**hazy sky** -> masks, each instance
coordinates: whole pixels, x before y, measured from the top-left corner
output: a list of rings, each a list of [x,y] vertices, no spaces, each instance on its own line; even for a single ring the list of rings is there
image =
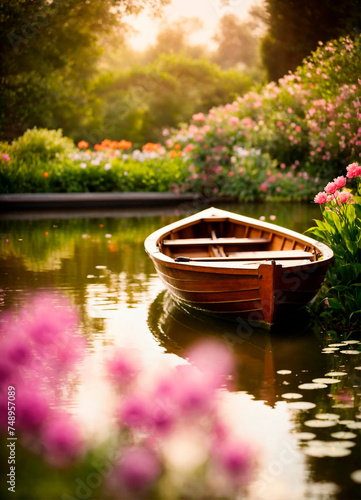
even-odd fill
[[[192,43],[205,43],[209,42],[221,17],[228,13],[232,13],[241,18],[245,18],[251,5],[257,3],[257,0],[229,0],[229,7],[222,7],[222,0],[172,0],[170,5],[163,9],[162,19],[154,19],[146,10],[136,18],[129,18],[129,23],[140,33],[129,39],[130,44],[136,49],[142,49],[155,41],[159,26],[166,19],[170,21],[185,17],[196,17],[200,18],[203,24],[203,29],[193,35],[191,39]]]

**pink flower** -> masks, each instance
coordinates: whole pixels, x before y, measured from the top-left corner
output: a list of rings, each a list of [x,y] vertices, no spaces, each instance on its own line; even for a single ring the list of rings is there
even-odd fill
[[[229,119],[229,123],[232,125],[237,125],[239,121],[239,118],[235,116],[233,116]]]
[[[276,221],[276,215],[270,215],[270,220],[274,221],[275,219]]]
[[[107,367],[110,378],[120,385],[125,385],[130,383],[135,378],[138,373],[138,367],[135,361],[131,356],[130,353],[125,351],[126,352],[119,352],[112,358],[108,362]]]
[[[339,195],[339,197],[338,198],[341,203],[346,203],[349,199],[351,196],[350,192],[348,191],[342,191]]]
[[[344,176],[340,176],[334,179],[335,186],[336,184],[337,189],[340,189],[344,187],[346,183],[346,178]]]
[[[2,156],[2,160],[7,161],[5,162],[9,162],[11,159],[9,155],[7,154],[3,154]]]
[[[239,484],[243,484],[249,480],[253,469],[253,465],[254,455],[250,447],[245,443],[228,439],[224,442],[219,443],[218,449],[216,451],[216,459],[221,469],[222,469],[232,482]]]
[[[232,177],[236,174],[232,171],[229,171],[228,173],[228,177]]]
[[[118,417],[121,423],[126,425],[130,427],[137,428],[143,427],[149,425],[149,418],[150,412],[149,401],[135,394],[128,397],[123,403],[118,413]]]
[[[83,446],[83,442],[79,432],[79,426],[69,418],[65,416],[59,416],[48,423],[42,435],[42,441],[46,451],[49,462],[59,466],[67,465],[70,461],[71,463],[81,451]]]
[[[327,202],[327,194],[323,192],[319,192],[314,198],[314,202],[319,204],[323,204]]]
[[[205,119],[205,117],[203,113],[197,113],[199,114],[194,114],[192,117],[194,121],[199,122],[203,122]]]
[[[267,190],[267,184],[263,183],[260,185],[260,189],[262,192],[266,192]]]
[[[333,182],[329,182],[324,189],[326,193],[330,194],[334,194],[335,193],[337,189],[337,185]]]
[[[260,215],[259,220],[263,221],[267,218],[265,216],[261,216]]]
[[[350,179],[361,175],[361,166],[356,162],[354,162],[347,167],[347,174],[346,176]]]
[[[49,413],[49,403],[45,397],[38,392],[27,390],[17,391],[16,400],[16,420],[17,428],[32,433],[40,428],[44,423],[48,417]]]
[[[147,489],[158,477],[161,471],[160,465],[156,456],[150,449],[137,447],[127,449],[122,452],[122,458],[120,463],[117,468],[115,476],[113,476],[114,481],[124,488],[129,491],[138,491]]]

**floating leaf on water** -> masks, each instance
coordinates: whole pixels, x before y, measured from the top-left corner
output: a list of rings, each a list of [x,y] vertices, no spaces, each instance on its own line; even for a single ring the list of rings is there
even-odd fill
[[[301,394],[297,393],[286,393],[282,394],[282,397],[286,399],[299,399],[303,397]]]
[[[361,483],[361,469],[360,469],[351,473],[350,476],[353,481],[357,483]]]
[[[301,410],[308,410],[313,408],[317,405],[313,404],[315,403],[302,401],[297,401],[295,402],[288,402],[288,407],[292,409]]]
[[[329,372],[324,375],[326,376],[346,376],[347,374],[347,372],[333,371],[335,372]]]
[[[354,433],[345,431],[340,431],[338,432],[332,433],[331,436],[336,439],[343,439],[347,440],[352,439],[357,437],[358,436]]]
[[[361,429],[361,422],[357,422],[353,421],[354,422],[351,422],[345,425],[350,429]]]
[[[352,420],[341,420],[337,423],[343,424],[341,425],[345,425],[347,426],[349,424],[355,422]]]
[[[295,437],[300,440],[307,441],[314,439],[316,436],[316,434],[309,432],[298,432],[300,433],[295,433]]]
[[[361,366],[356,366],[358,367],[355,367],[356,370],[361,370]]]
[[[283,375],[287,375],[292,373],[292,371],[290,370],[284,369],[286,370],[279,370],[278,369],[277,374]]]
[[[334,353],[339,349],[337,348],[325,348],[320,352],[323,353],[330,354]]]
[[[354,441],[345,440],[343,441],[336,441],[335,444],[340,447],[349,448],[351,448],[357,445],[356,444]]]
[[[305,383],[298,386],[299,389],[304,389],[308,390],[317,389],[327,388],[327,386],[326,384],[316,383]]]
[[[332,408],[344,409],[348,409],[353,408],[353,404],[342,403],[339,403],[332,405]]]
[[[103,265],[102,265],[98,265],[94,267],[96,267],[96,269],[105,269],[108,267]]]
[[[290,385],[290,383],[284,380],[282,383],[282,385]]]
[[[334,384],[342,381],[338,379],[328,378],[316,378],[312,380],[314,383],[327,384]]]
[[[342,344],[350,344],[348,345],[355,344],[360,344],[360,341],[356,340],[346,340],[342,342],[344,343]]]
[[[95,276],[91,274],[87,275],[87,277],[88,279],[93,278],[95,278]]]
[[[345,344],[343,343],[336,343],[332,344],[330,344],[327,346],[331,348],[338,347],[344,347]]]
[[[304,448],[304,453],[310,456],[321,458],[326,457],[339,457],[346,456],[351,454],[351,450],[344,448],[335,446],[331,446],[326,442],[322,444],[317,445],[313,445],[314,441],[310,441],[307,447]]]
[[[316,418],[322,420],[337,420],[341,417],[340,416],[336,414],[326,413],[323,413],[315,415]]]
[[[334,420],[325,420],[316,419],[312,420],[309,420],[304,422],[306,426],[310,427],[319,428],[323,428],[330,427],[336,425],[337,422]]]
[[[341,350],[340,353],[350,355],[355,355],[360,354],[360,351],[356,350]]]

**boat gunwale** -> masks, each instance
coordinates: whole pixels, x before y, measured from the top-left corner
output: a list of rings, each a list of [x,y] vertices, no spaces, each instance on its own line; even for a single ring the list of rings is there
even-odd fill
[[[169,268],[178,269],[186,271],[201,272],[207,272],[225,274],[243,274],[244,270],[248,272],[252,271],[257,274],[259,265],[275,260],[252,262],[252,268],[249,263],[241,267],[225,267],[217,266],[217,261],[204,263],[199,261],[179,262],[161,252],[158,245],[167,236],[173,231],[194,223],[200,222],[208,217],[215,221],[221,218],[227,218],[230,222],[246,224],[264,230],[268,230],[273,234],[290,237],[298,242],[307,244],[321,251],[324,257],[320,260],[284,267],[282,266],[283,272],[294,272],[301,269],[308,269],[320,267],[329,263],[333,256],[333,251],[326,245],[314,239],[278,225],[261,221],[245,216],[226,211],[218,208],[211,207],[195,214],[174,222],[155,231],[145,239],[145,250],[152,259]]]

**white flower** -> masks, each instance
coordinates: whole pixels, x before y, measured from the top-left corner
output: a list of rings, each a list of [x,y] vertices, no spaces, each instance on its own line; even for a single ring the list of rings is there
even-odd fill
[[[99,166],[101,161],[100,158],[96,158],[98,159],[91,160],[91,164],[94,166]]]
[[[110,163],[106,163],[104,166],[105,171],[106,170],[110,170],[111,168],[111,164]]]
[[[87,167],[87,163],[83,162],[79,164],[80,168],[84,168],[83,169]]]

